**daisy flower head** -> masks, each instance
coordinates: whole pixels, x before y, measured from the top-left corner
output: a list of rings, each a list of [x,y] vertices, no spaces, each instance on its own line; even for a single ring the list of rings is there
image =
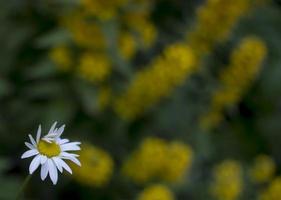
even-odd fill
[[[62,139],[61,136],[64,130],[65,124],[58,128],[56,128],[57,122],[55,122],[52,126],[49,131],[46,135],[41,137],[41,125],[39,125],[37,132],[35,140],[30,133],[29,136],[30,142],[25,142],[25,144],[29,149],[20,157],[23,159],[35,156],[34,157],[30,164],[29,169],[29,173],[33,174],[37,168],[41,165],[41,171],[40,175],[42,180],[45,180],[49,173],[49,175],[51,180],[54,185],[58,182],[58,171],[62,173],[64,169],[72,175],[72,170],[64,160],[68,160],[80,166],[81,166],[80,161],[76,158],[80,156],[69,152],[75,151],[79,151],[80,149],[79,145],[82,143],[78,142],[71,142],[67,139]]]

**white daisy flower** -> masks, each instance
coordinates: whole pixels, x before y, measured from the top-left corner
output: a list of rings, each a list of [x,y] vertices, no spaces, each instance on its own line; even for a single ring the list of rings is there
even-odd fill
[[[57,183],[58,177],[58,169],[62,173],[64,169],[72,175],[72,170],[64,160],[69,160],[78,165],[81,166],[81,162],[77,159],[78,155],[76,154],[70,153],[67,151],[76,151],[80,150],[80,142],[71,142],[67,139],[62,139],[61,136],[64,130],[65,125],[61,126],[60,128],[56,128],[57,121],[55,122],[50,129],[47,135],[41,137],[41,124],[37,131],[36,140],[29,134],[30,143],[25,141],[25,145],[30,149],[24,153],[21,157],[22,159],[30,157],[35,156],[31,162],[29,169],[29,173],[32,174],[41,164],[41,179],[45,180],[49,173],[50,178],[54,185]]]

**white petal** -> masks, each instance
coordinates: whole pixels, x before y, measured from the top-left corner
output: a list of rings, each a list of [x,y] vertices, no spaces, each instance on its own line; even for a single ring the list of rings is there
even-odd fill
[[[34,139],[30,133],[29,136],[30,140],[34,147],[35,146],[36,148],[37,145]]]
[[[49,138],[47,137],[52,138],[55,137],[57,134],[55,132],[53,132],[49,134],[44,137]]]
[[[80,155],[71,153],[65,152],[61,152],[60,156],[67,157],[80,157],[78,156]]]
[[[57,157],[54,157],[52,158],[56,166],[61,173],[63,172],[63,169],[60,163],[60,161],[61,159]]]
[[[48,159],[47,163],[48,162],[49,173],[51,180],[55,186],[56,182],[57,183],[58,178],[58,174],[57,169],[52,159]]]
[[[33,150],[29,150],[24,153],[23,154],[21,157],[22,159],[30,157],[38,154],[39,152],[38,153],[37,149],[31,149]]]
[[[72,144],[79,145],[82,143],[80,142],[71,142],[67,144]]]
[[[43,138],[41,139],[47,142],[50,143],[52,142],[50,138],[44,138],[46,137]]]
[[[37,144],[38,143],[40,139],[41,135],[41,125],[39,125],[37,132],[36,139]]]
[[[72,174],[72,170],[71,169],[61,158],[60,160],[60,164],[62,167],[63,168],[71,174]]]
[[[51,133],[53,133],[57,123],[57,121],[55,121],[51,127],[48,133],[48,135]]]
[[[27,142],[25,142],[25,145],[30,149],[35,149],[35,147],[31,144]]]
[[[70,141],[67,139],[58,139],[58,144],[61,144],[59,145],[67,143]]]
[[[65,126],[66,125],[62,125],[57,131],[56,134],[57,132],[57,137],[60,137],[62,134],[64,130]]]
[[[41,170],[41,171],[40,175],[42,180],[45,180],[48,174],[48,163],[46,162],[42,165]]]
[[[41,158],[40,163],[43,165],[47,160],[48,159],[47,156],[41,155]]]
[[[79,160],[75,157],[70,157],[72,162],[73,162],[79,166],[81,167],[81,164]]]
[[[55,128],[53,132],[55,134],[57,134],[58,128]]]
[[[50,137],[54,137],[53,138],[57,136],[57,134],[58,133],[54,132],[58,130],[57,129],[53,130],[55,131],[51,133],[46,136]]]
[[[76,142],[72,142],[74,143],[68,143],[61,145],[61,151],[76,151],[81,149]]]
[[[79,166],[81,166],[81,164],[79,160],[75,157],[70,156],[68,157],[61,157],[68,160],[70,160]]]
[[[40,164],[40,157],[42,156],[38,155],[35,157],[34,157],[29,167],[29,173],[31,174],[37,169]]]

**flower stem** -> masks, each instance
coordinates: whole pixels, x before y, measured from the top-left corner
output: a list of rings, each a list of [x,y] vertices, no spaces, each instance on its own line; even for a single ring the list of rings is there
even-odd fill
[[[30,180],[32,176],[30,173],[25,179],[16,196],[16,200],[20,200],[21,197],[24,191]]]

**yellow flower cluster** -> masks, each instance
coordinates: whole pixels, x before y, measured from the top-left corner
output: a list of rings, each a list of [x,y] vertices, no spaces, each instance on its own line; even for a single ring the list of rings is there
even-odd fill
[[[97,49],[102,49],[107,48],[106,39],[102,29],[103,25],[103,21],[94,20],[93,18],[97,17],[101,19],[107,19],[113,17],[122,25],[118,30],[117,43],[119,48],[123,48],[123,44],[126,44],[127,53],[125,55],[129,54],[133,55],[136,50],[136,38],[134,37],[135,33],[138,35],[140,40],[145,47],[150,47],[155,41],[157,34],[155,26],[150,22],[149,17],[153,1],[139,1],[117,0],[110,0],[106,1],[100,0],[82,0],[82,8],[78,7],[64,17],[63,16],[62,25],[68,29],[71,33],[75,42],[80,46]],[[125,7],[119,14],[118,11],[120,7]],[[136,8],[140,7],[140,9],[127,9],[131,6]],[[131,49],[131,53],[127,51]],[[123,53],[121,49],[121,54]]]
[[[79,10],[75,10],[75,11],[69,13],[62,17],[61,22],[62,26],[66,28],[70,33],[75,44],[80,47],[93,49],[96,50],[104,50],[106,47],[106,39],[101,27],[101,25],[96,22],[92,20],[87,20],[87,15]]]
[[[109,87],[105,86],[101,87],[100,87],[98,91],[98,96],[97,101],[98,109],[101,111],[105,109],[110,103],[112,95],[112,91]]]
[[[250,0],[207,0],[205,4],[198,9],[197,16],[197,21],[192,31],[187,36],[189,42],[193,49],[195,49],[196,53],[200,54],[209,52],[213,48],[215,44],[220,42],[226,39],[230,34],[233,28],[242,15],[243,15],[247,12],[250,5]]]
[[[169,46],[165,49],[163,54],[152,61],[150,65],[143,70],[138,73],[129,85],[127,89],[124,94],[117,98],[115,102],[114,108],[117,113],[123,118],[129,120],[133,119],[137,117],[152,106],[161,100],[161,98],[168,96],[172,92],[174,88],[182,84],[188,75],[190,75],[195,69],[195,57],[190,47],[180,43]]]
[[[138,195],[137,200],[173,200],[175,199],[173,194],[170,190],[169,188],[164,185],[158,184],[154,184],[156,185],[152,185],[146,188]]]
[[[103,81],[109,74],[111,70],[113,62],[111,55],[108,54],[108,50],[113,47],[108,45],[116,44],[118,53],[117,54],[127,62],[133,58],[139,47],[144,48],[148,48],[156,41],[157,31],[155,27],[149,19],[152,6],[155,1],[148,1],[136,0],[132,1],[124,0],[81,0],[78,4],[73,7],[63,14],[60,20],[60,25],[70,32],[73,47],[78,55],[74,57],[81,61],[78,70],[78,74],[90,81],[97,82]],[[55,47],[50,53],[51,59],[62,69],[67,70],[75,66],[76,60],[71,60],[68,49],[64,47]],[[112,41],[107,37],[106,28],[108,25],[107,20],[111,20],[113,17],[116,24],[116,30],[112,31],[112,33],[117,34],[110,37],[117,41]],[[92,58],[89,57],[89,50],[91,53]]]
[[[65,71],[70,69],[72,64],[71,53],[70,53],[68,48],[64,46],[57,46],[50,51],[50,55],[49,55],[51,59],[61,70]]]
[[[274,162],[270,156],[264,155],[259,155],[255,160],[253,165],[250,170],[250,175],[252,180],[256,183],[263,183],[271,180],[273,177],[276,170],[276,167]]]
[[[259,200],[280,200],[281,198],[281,177],[278,177],[274,179],[268,187],[268,188],[261,193],[259,197]]]
[[[110,59],[105,55],[107,54],[100,54],[93,52],[88,52],[83,54],[80,58],[80,63],[78,66],[78,70],[79,74],[87,80],[94,82],[101,82],[105,80],[110,74],[111,70],[111,64]]]
[[[100,187],[106,185],[109,181],[112,175],[114,166],[114,163],[112,159],[108,153],[101,149],[91,145],[87,144],[83,145],[82,144],[82,149],[80,153],[80,157],[79,158],[81,162],[81,167],[80,167],[76,165],[72,165],[73,173],[73,177],[79,182],[83,184],[96,187]]]
[[[136,31],[137,31],[142,42],[142,44],[143,48],[147,48],[151,47],[151,45],[155,42],[157,34],[157,31],[154,25],[147,20],[145,21],[143,21],[140,25],[136,27]]]
[[[147,181],[153,177],[160,171],[162,170],[162,166],[164,166],[166,154],[166,143],[164,140],[157,138],[146,138],[142,143],[138,149],[134,152],[124,164],[123,167],[123,171],[125,175],[129,177],[133,180],[138,183],[142,183]]]
[[[142,11],[136,12],[130,12],[126,13],[123,17],[123,19],[126,23],[129,28],[135,32],[136,32],[143,47],[144,48],[149,48],[154,42],[156,38],[157,34],[156,28],[155,27],[149,20],[149,12],[141,10]]]
[[[137,46],[136,41],[132,34],[128,33],[129,32],[125,32],[120,35],[118,43],[118,48],[119,46],[121,56],[126,60],[128,60],[132,58],[135,54],[137,49],[136,44]]]
[[[166,155],[166,161],[164,165],[162,166],[163,168],[163,172],[161,176],[165,181],[172,182],[177,182],[182,181],[183,176],[189,171],[192,163],[193,152],[190,147],[185,144],[178,142],[172,142],[166,146],[167,150]]]
[[[143,141],[139,147],[129,158],[123,165],[123,173],[128,177],[137,183],[144,183],[150,180],[156,179],[160,179],[164,181],[171,182],[177,182],[181,181],[184,175],[188,172],[191,165],[193,153],[190,147],[185,144],[178,142],[173,142],[169,143],[159,138],[155,138],[147,138]]]
[[[87,15],[79,10],[75,10],[62,18],[62,26],[63,26],[70,31],[73,41],[76,46],[80,48],[77,52],[81,53],[74,58],[79,60],[77,61],[75,60],[71,62],[77,62],[79,67],[75,67],[72,63],[68,63],[68,68],[64,67],[66,69],[71,69],[71,64],[79,75],[87,80],[95,83],[99,83],[105,81],[108,76],[110,75],[112,68],[111,58],[107,55],[106,51],[107,45],[105,36],[100,25],[91,21],[87,20]],[[56,62],[58,66],[61,64],[57,61],[60,57],[61,62],[69,57],[68,49],[64,48],[63,49],[58,47],[53,50],[50,55],[52,59]]]
[[[221,200],[237,200],[242,191],[243,182],[242,175],[242,170],[240,165],[238,162],[231,160],[226,160],[214,168],[213,174],[214,176],[214,180],[210,188],[211,193],[216,199]]]
[[[261,68],[263,62],[267,53],[267,49],[265,43],[261,40],[255,37],[248,37],[243,39],[237,49],[235,49],[230,58],[230,63],[220,74],[220,87],[215,91],[211,100],[211,104],[208,113],[204,115],[201,119],[201,126],[206,129],[214,127],[223,119],[222,113],[225,108],[232,106],[239,102],[254,80],[257,76]]]
[[[110,19],[118,14],[118,9],[128,2],[128,0],[105,0],[82,0],[81,3],[82,9],[89,14],[99,18],[100,19],[105,20]]]

